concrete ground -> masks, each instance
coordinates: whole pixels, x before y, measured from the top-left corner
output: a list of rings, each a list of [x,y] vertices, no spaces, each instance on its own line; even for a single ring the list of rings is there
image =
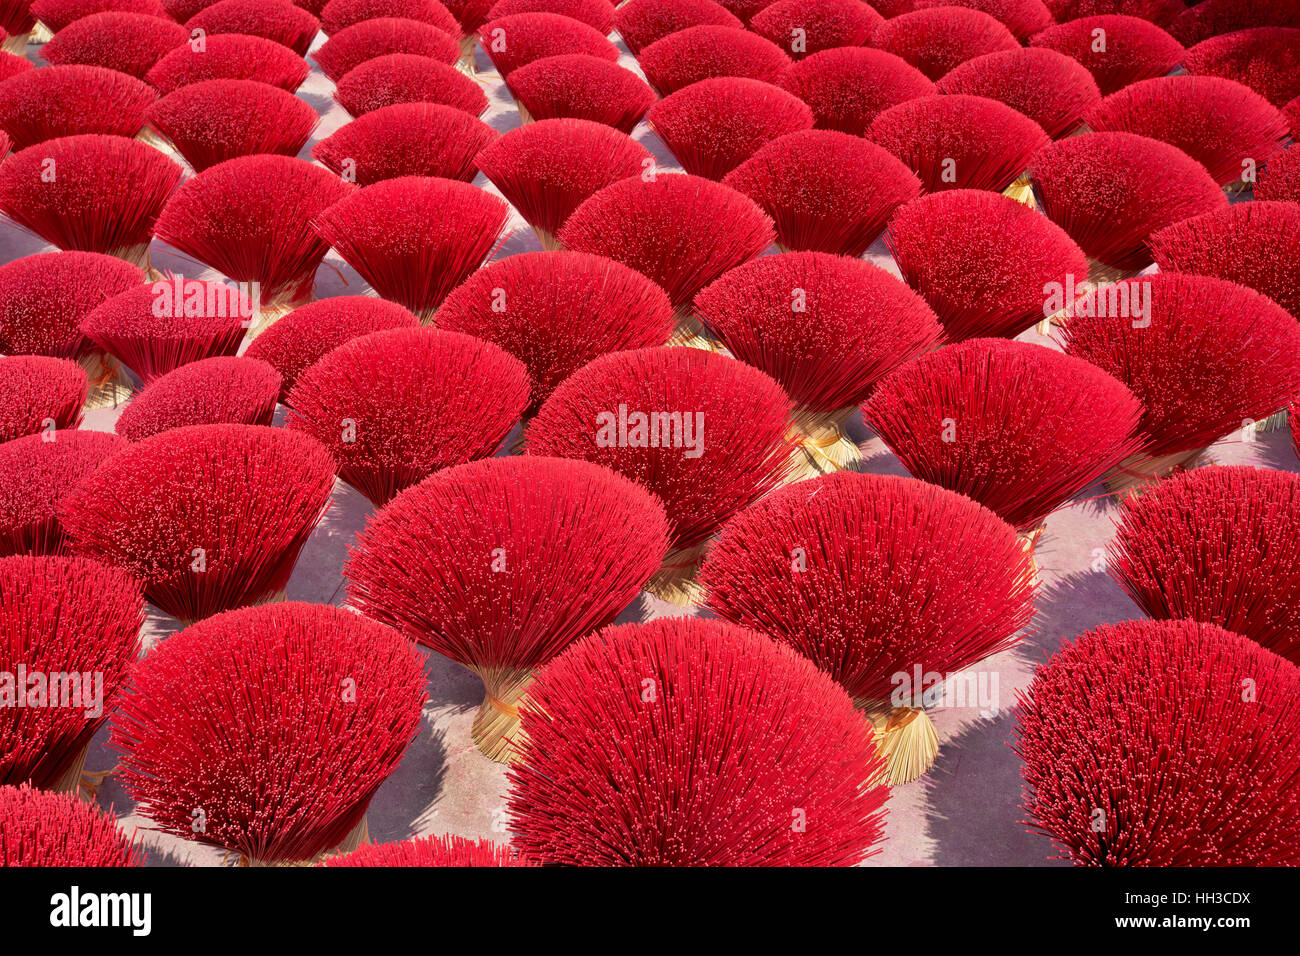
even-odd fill
[[[975,708],[932,711],[942,748],[932,772],[914,783],[894,789],[889,805],[886,841],[868,865],[1044,865],[1053,852],[1048,839],[1028,833],[1021,823],[1019,761],[1010,748],[1014,695],[1029,684],[1034,666],[1068,639],[1096,625],[1140,616],[1136,607],[1095,563],[1113,532],[1116,509],[1098,485],[1049,519],[1036,553],[1043,579],[1038,615],[1022,645],[979,665],[999,678],[1000,712],[985,720]],[[430,698],[423,728],[395,774],[381,787],[369,810],[371,840],[382,843],[419,835],[448,833],[504,841],[505,769],[478,753],[470,738],[470,727],[483,693],[478,677],[440,656],[425,651]],[[344,601],[341,573],[347,549],[374,509],[363,496],[339,482],[330,509],[304,549],[286,593],[290,600],[340,604]],[[98,792],[97,803],[114,812],[127,832],[136,828],[151,865],[217,865],[224,853],[154,831],[111,775]],[[1220,463],[1248,463],[1294,471],[1300,470],[1286,427],[1244,443],[1238,434],[1214,446],[1211,458]],[[332,99],[332,83],[315,68],[299,94],[323,115],[319,130],[300,155],[308,160],[311,146],[347,121],[347,115]],[[484,120],[503,133],[520,125],[513,102],[480,49],[477,63],[491,104]],[[368,291],[356,273],[332,253],[316,276],[319,297]],[[864,471],[887,474],[905,474],[895,457],[857,423],[865,454]],[[48,249],[47,245],[0,221],[0,262]],[[191,277],[220,278],[155,242],[152,265]],[[497,258],[540,248],[531,230],[515,215],[512,234],[497,253]],[[644,594],[620,621],[682,613],[680,609]],[[656,136],[642,124],[635,134],[667,170],[680,168]],[[103,770],[113,765],[105,726],[92,747],[86,769]],[[111,431],[120,408],[90,412],[83,427]],[[151,640],[175,630],[175,622],[152,609],[146,631]],[[898,274],[879,242],[867,257]],[[636,63],[620,43],[622,65],[636,71]],[[1031,330],[1022,340],[1047,342]],[[495,192],[480,174],[475,184]],[[40,65],[37,46],[27,52]]]

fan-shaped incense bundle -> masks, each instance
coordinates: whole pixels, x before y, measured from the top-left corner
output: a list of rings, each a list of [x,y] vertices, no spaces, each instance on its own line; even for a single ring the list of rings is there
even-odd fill
[[[1300,843],[1300,746],[1294,701],[1300,692],[1300,669],[1245,638],[1212,625],[1186,621],[1152,622],[1132,621],[1086,632],[1041,667],[1017,711],[1016,749],[1024,762],[1025,806],[1035,829],[1046,834],[1075,864],[1099,866],[1233,866],[1296,865]]]
[[[523,364],[493,344],[453,332],[420,328],[399,328],[370,334],[344,343],[299,375],[288,397],[288,428],[311,435],[332,451],[340,477],[366,495],[377,507],[385,504],[401,491],[440,470],[493,454],[517,421],[529,401],[529,378]]]
[[[1015,528],[1031,549],[1047,517],[1108,470],[1143,446],[1136,431],[1143,407],[1128,388],[1110,375],[1084,361],[1038,345],[995,339],[971,339],[924,355],[896,369],[879,384],[863,410],[864,421],[871,425],[913,476],[963,494],[990,509]]]
[[[130,441],[137,442],[166,430],[186,426],[220,424],[271,425],[281,385],[280,376],[268,364],[252,359],[223,356],[204,359],[187,364],[156,379],[133,398],[115,423],[115,432]]]
[[[142,581],[147,598],[163,611],[186,623],[227,610],[281,597],[301,549],[326,508],[334,481],[334,462],[326,449],[305,434],[257,426],[222,424],[177,428],[131,445],[106,462],[62,502],[59,517],[76,553],[131,571]]]
[[[1207,446],[1235,430],[1268,418],[1300,393],[1300,326],[1287,311],[1251,289],[1215,277],[1162,273],[1099,288],[1079,299],[1061,332],[1067,353],[1088,361],[1123,381],[1143,403],[1144,413],[1139,428],[1146,438],[1142,451],[1121,463],[1108,480],[1112,490],[1126,492],[1196,461]]]
[[[647,491],[611,471],[588,463],[526,456],[483,460],[440,472],[405,493],[371,519],[345,569],[351,602],[365,613],[481,675],[486,693],[473,727],[473,738],[481,751],[496,760],[514,760],[519,754],[519,706],[535,671],[580,636],[611,622],[636,596],[667,551],[667,528],[662,505]]]
[[[56,430],[51,433],[33,434],[0,444],[0,554],[65,555],[70,553],[70,546],[59,517],[62,500],[103,462],[127,445],[119,436],[102,432],[74,430]]]
[[[512,255],[479,270],[449,295],[437,313],[437,327],[492,342],[525,364],[530,378],[530,399],[524,417],[528,419],[564,379],[602,354],[665,345],[673,329],[673,310],[664,292],[642,274],[603,256],[571,252],[537,252]]]
[[[679,866],[851,865],[871,855],[882,836],[882,809],[889,792],[879,781],[881,766],[846,695],[806,659],[758,635],[718,621],[675,619],[608,629],[576,643],[541,672],[522,711],[529,742],[524,761],[511,768],[508,809],[516,847],[545,864]]]
[[[280,401],[285,403],[297,378],[309,367],[345,342],[371,333],[397,328],[415,328],[420,323],[410,312],[394,303],[371,296],[339,296],[315,301],[287,314],[249,344],[243,356],[267,362],[281,375]]]
[[[914,781],[932,765],[938,750],[937,734],[924,708],[942,700],[944,679],[1016,644],[1016,633],[1031,621],[1034,595],[1030,560],[1012,528],[987,509],[954,492],[913,479],[842,472],[789,486],[733,517],[710,550],[700,573],[710,608],[725,619],[761,632],[798,650],[838,681],[872,719],[891,783]]]
[[[795,404],[793,419],[801,444],[795,453],[791,477],[805,477],[846,467],[862,458],[858,447],[844,434],[847,421],[881,378],[899,364],[935,345],[943,330],[924,300],[883,270],[856,259],[811,251],[758,258],[726,273],[696,295],[697,314],[736,358],[769,374],[785,389]]]
[[[0,348],[8,355],[43,355],[80,362],[88,377],[87,407],[95,408],[116,404],[130,391],[117,362],[87,339],[81,328],[82,321],[101,303],[144,282],[143,270],[116,257],[92,252],[60,252],[21,257],[0,267]]]
[[[128,573],[80,558],[13,556],[0,559],[0,745],[0,784],[16,785],[24,783],[59,792],[76,792],[90,741],[111,712],[140,650],[139,634],[144,621],[144,602],[137,582]]]
[[[1175,477],[1161,483],[1139,498],[1127,501],[1118,533],[1111,543],[1109,571],[1146,614],[1157,619],[1187,619],[1213,623],[1251,639],[1295,664],[1300,660],[1300,528],[1296,505],[1300,497],[1300,478],[1291,473],[1243,466],[1213,466]]]
[[[0,866],[73,867],[115,867],[140,865],[140,854],[110,816],[96,806],[84,803],[76,794],[53,793],[25,786],[0,786]]]
[[[647,589],[663,599],[686,605],[699,599],[695,571],[706,544],[728,518],[783,482],[796,439],[790,433],[790,401],[778,384],[761,371],[712,352],[687,348],[657,348],[607,354],[584,366],[560,384],[542,406],[526,431],[527,454],[581,459],[601,464],[639,482],[662,499],[670,522],[671,551]]]
[[[805,101],[813,111],[816,127],[862,136],[879,113],[900,103],[936,92],[935,85],[917,69],[899,57],[885,51],[855,47],[847,47],[822,51],[792,65],[776,83]]]
[[[377,789],[395,769],[421,724],[425,682],[420,656],[397,634],[342,608],[295,603],[229,611],[168,637],[140,663],[114,725],[110,744],[122,754],[121,782],[143,812],[164,831],[239,854],[241,865],[291,865],[314,861],[327,852],[355,849],[366,833],[365,813]]]

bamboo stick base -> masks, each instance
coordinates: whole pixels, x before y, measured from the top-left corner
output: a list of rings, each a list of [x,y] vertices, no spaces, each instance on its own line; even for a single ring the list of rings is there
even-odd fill
[[[725,349],[720,343],[704,335],[690,335],[682,336],[674,335],[666,345],[673,347],[682,347],[714,352],[721,354],[728,354]]]
[[[479,40],[478,34],[475,32],[460,38],[459,42],[460,50],[460,56],[456,62],[455,67],[473,79],[486,78],[492,78],[499,74],[480,74],[476,65],[475,53]]]
[[[145,127],[136,135],[135,139],[151,147],[172,159],[179,165],[188,166],[188,162],[179,152],[170,140],[162,136],[149,127]]]
[[[6,36],[2,43],[0,43],[0,50],[21,57],[25,56],[26,48],[29,40],[30,32]]]
[[[789,470],[785,479],[786,483],[793,483],[844,470],[862,461],[861,448],[845,434],[845,425],[856,409],[849,408],[821,414],[797,409],[793,416],[795,437],[802,443],[792,452]]]
[[[859,707],[873,726],[875,743],[879,754],[885,759],[885,780],[892,786],[909,783],[919,778],[931,768],[936,760],[939,748],[937,733],[931,720],[922,708],[904,707],[891,708],[859,702]]]
[[[1064,327],[1068,320],[1070,313],[1070,307],[1071,303],[1064,308],[1046,317],[1036,324],[1035,328],[1039,335],[1050,336],[1054,326]]]
[[[1040,335],[1049,336],[1054,325],[1064,327],[1068,321],[1074,301],[1064,303],[1062,308],[1047,316],[1036,325],[1036,330]],[[1090,281],[1086,280],[1075,286],[1075,301],[1084,296],[1096,286]],[[1090,266],[1090,277],[1093,260],[1089,260]]]
[[[1094,284],[1119,282],[1137,275],[1137,272],[1110,266],[1098,260],[1088,257],[1089,270],[1088,281]]]
[[[697,579],[699,565],[706,547],[706,543],[684,549],[670,551],[661,567],[646,584],[645,589],[648,593],[682,607],[694,607],[703,600],[703,590]]]
[[[532,228],[539,241],[542,250],[547,251],[559,251],[564,248],[555,235],[534,225]]]
[[[48,42],[54,35],[52,30],[43,23],[37,20],[29,38],[32,43],[42,44]]]
[[[685,347],[714,352],[730,356],[730,352],[722,343],[711,335],[698,317],[694,314],[689,306],[680,306],[675,309],[675,330],[666,344],[671,347]]]
[[[246,334],[246,341],[250,342],[259,336],[281,318],[310,301],[310,296],[306,299],[291,303],[281,303],[260,308],[252,318]]]
[[[285,602],[287,599],[286,592],[283,588],[265,596],[255,602],[256,606]]]
[[[80,356],[76,359],[86,373],[88,382],[87,395],[84,407],[89,410],[118,406],[128,399],[132,392],[130,381],[120,362],[105,353],[95,352]]]
[[[1027,555],[1029,560],[1030,580],[1032,584],[1037,585],[1041,580],[1040,569],[1036,559],[1036,547],[1046,527],[1045,522],[1036,527],[1027,531],[1017,531],[1017,537],[1023,550]]]
[[[1125,459],[1103,476],[1103,482],[1108,491],[1123,497],[1140,494],[1143,489],[1176,471],[1191,470],[1208,462],[1203,448],[1152,458],[1138,454]]]
[[[1115,268],[1093,258],[1088,258],[1088,275],[1086,281],[1075,286],[1076,299],[1081,298],[1100,284],[1112,284],[1137,276],[1139,272]],[[1064,326],[1068,319],[1073,303],[1066,303],[1066,307],[1045,318],[1036,325],[1036,329],[1040,335],[1050,335],[1053,325]]]
[[[150,264],[150,244],[146,242],[132,245],[119,247],[109,250],[108,254],[134,265],[148,273],[152,272]]]
[[[116,765],[107,770],[82,773],[79,780],[80,792],[87,801],[92,802],[96,799],[100,788],[108,778],[118,771]]]
[[[239,607],[255,607],[287,601],[286,591],[282,589],[261,597],[247,605],[242,605]],[[182,629],[189,627],[196,623],[200,619],[186,619],[176,618]]]
[[[477,46],[478,38],[477,33],[471,33],[464,36],[459,39],[460,53],[461,57],[468,63],[471,69],[473,68],[475,50]]]
[[[364,814],[360,821],[339,844],[307,860],[288,861],[274,860],[259,860],[241,855],[237,863],[238,867],[267,867],[284,868],[313,866],[324,858],[352,852],[364,843],[369,842],[368,819]]]
[[[1255,426],[1256,432],[1269,432],[1277,430],[1284,427],[1288,424],[1289,416],[1289,409],[1283,409],[1258,422]]]
[[[85,763],[87,758],[89,747],[89,742],[72,761],[58,779],[53,782],[48,789],[54,792],[63,793],[78,794],[81,786]]]
[[[485,697],[476,715],[470,735],[481,752],[496,763],[515,763],[521,756],[525,740],[520,724],[519,706],[532,679],[532,673],[528,671],[512,671],[505,675],[491,676],[485,680]]]
[[[1032,181],[1028,173],[1024,173],[1003,191],[1003,195],[1032,209],[1037,209],[1038,205],[1034,193]]]
[[[687,307],[675,307],[675,317],[674,328],[667,345],[674,347],[687,347],[702,348],[708,350],[712,349],[712,339],[706,334],[702,321]]]

